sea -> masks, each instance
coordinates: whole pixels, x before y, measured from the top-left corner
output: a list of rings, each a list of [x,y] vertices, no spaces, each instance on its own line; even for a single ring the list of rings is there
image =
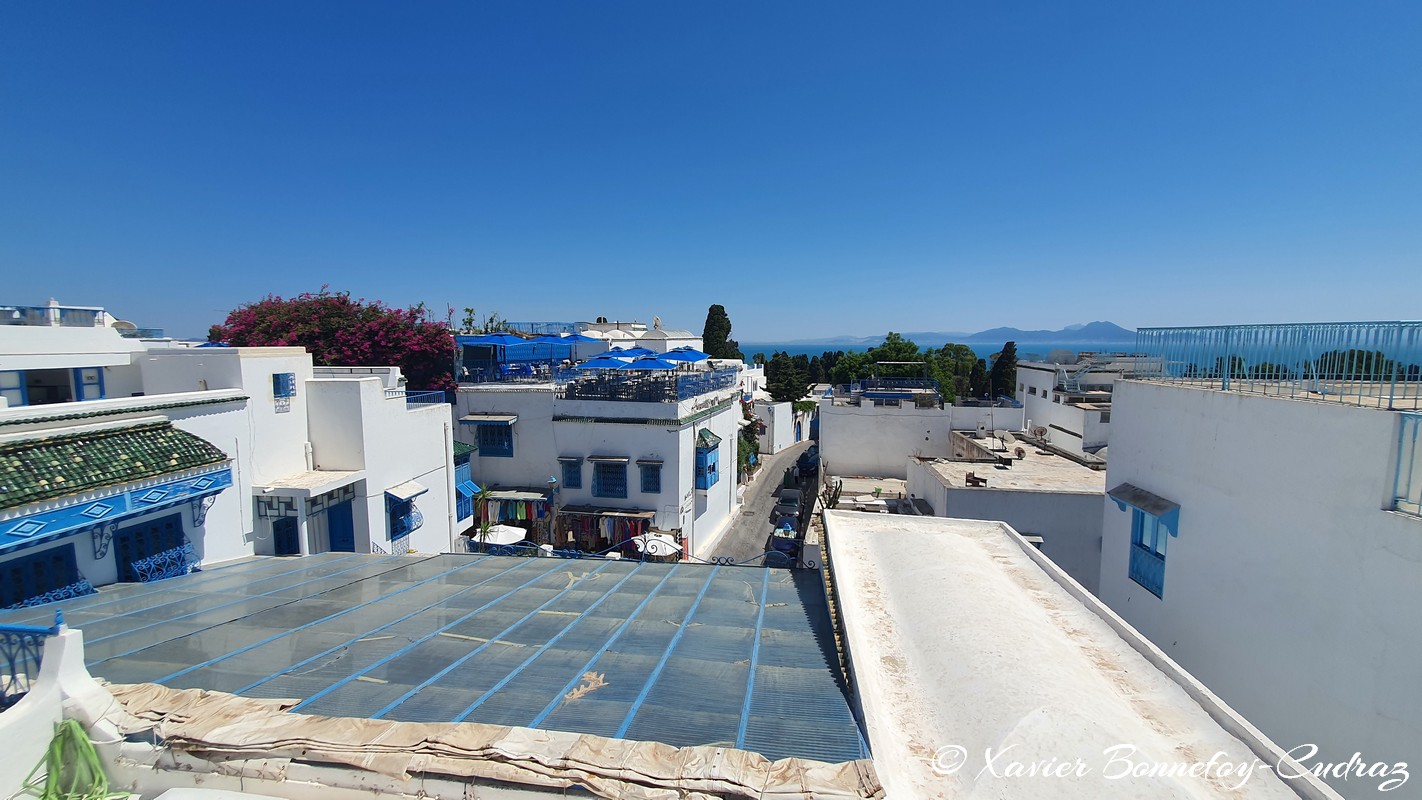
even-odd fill
[[[867,351],[873,345],[858,345],[802,343],[789,344],[773,343],[741,342],[739,347],[747,363],[752,363],[755,354],[763,353],[767,359],[774,353],[783,351],[792,356],[803,354],[809,357],[819,356],[828,351],[860,352]],[[1018,361],[1044,361],[1052,350],[1067,350],[1075,352],[1130,352],[1134,347],[1134,342],[1110,342],[1017,343]],[[989,360],[1000,351],[1003,343],[967,343],[971,350],[981,358]]]

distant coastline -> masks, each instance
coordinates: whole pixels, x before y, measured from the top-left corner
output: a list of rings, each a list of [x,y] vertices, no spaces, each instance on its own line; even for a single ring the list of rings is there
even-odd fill
[[[764,353],[768,359],[773,353],[783,351],[792,356],[803,354],[811,358],[822,355],[825,351],[864,352],[874,345],[862,344],[850,345],[830,343],[771,343],[743,342],[738,345],[745,358],[746,363],[750,363],[756,353]],[[1031,342],[1018,342],[1017,347],[1019,361],[1044,360],[1052,350],[1069,350],[1075,352],[1128,352],[1134,348],[1134,341],[1085,342],[1076,341],[1039,343]],[[1003,342],[989,343],[974,342],[966,343],[980,358],[989,359],[1002,348]]]

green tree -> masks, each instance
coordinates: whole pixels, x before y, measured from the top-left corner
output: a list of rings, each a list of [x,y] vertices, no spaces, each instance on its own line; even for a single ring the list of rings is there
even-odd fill
[[[731,322],[723,306],[719,304],[714,304],[709,307],[703,331],[703,350],[714,359],[744,359],[736,341],[730,338],[732,330]]]
[[[1002,396],[1012,397],[1015,393],[1017,369],[1017,362],[1015,341],[1007,341],[1003,348],[995,357],[989,374],[990,392],[993,397]]]
[[[792,402],[800,400],[810,392],[813,384],[809,379],[807,363],[804,367],[783,351],[774,354],[766,365],[766,388],[775,402]]]
[[[230,311],[223,324],[211,328],[208,340],[238,346],[296,346],[306,348],[317,366],[399,365],[411,389],[445,389],[454,387],[452,372],[455,344],[447,323],[433,321],[423,303],[407,309],[390,308],[377,301],[352,300],[347,292],[331,292],[324,285],[319,292],[286,299],[273,295]]]

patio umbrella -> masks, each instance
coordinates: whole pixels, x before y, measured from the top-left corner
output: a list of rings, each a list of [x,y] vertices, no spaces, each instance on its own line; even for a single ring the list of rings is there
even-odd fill
[[[496,545],[510,545],[526,539],[528,532],[524,528],[500,524],[490,526],[486,543]],[[473,538],[478,539],[477,532]]]
[[[635,359],[625,366],[625,370],[674,370],[679,368],[679,365],[673,362],[663,360],[654,356],[646,356]]]
[[[531,344],[532,340],[506,333],[496,333],[473,336],[465,340],[464,344],[503,346],[525,344]]]
[[[607,340],[587,336],[580,334],[569,334],[556,337],[559,342],[566,343],[580,343],[603,342]]]
[[[613,347],[605,354],[633,358],[651,355],[656,355],[656,352],[646,348],[640,347],[625,348]]]
[[[668,361],[696,362],[705,360],[710,358],[709,354],[694,349],[689,346],[684,346],[673,349],[662,355],[661,358]]]
[[[646,533],[632,538],[632,542],[639,552],[654,556],[669,556],[682,552],[682,547],[674,538],[669,535],[661,533]]]
[[[600,356],[589,360],[575,366],[574,369],[582,370],[605,369],[621,370],[630,366],[627,360],[604,356]]]

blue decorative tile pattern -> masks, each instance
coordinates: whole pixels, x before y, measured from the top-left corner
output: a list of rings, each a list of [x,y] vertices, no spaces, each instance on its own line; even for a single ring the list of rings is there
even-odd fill
[[[62,507],[38,512],[0,525],[0,552],[53,539],[66,534],[74,534],[90,529],[101,519],[106,523],[215,494],[233,484],[232,470],[224,465],[213,471],[160,484],[121,492],[97,502],[89,500],[78,501]]]

